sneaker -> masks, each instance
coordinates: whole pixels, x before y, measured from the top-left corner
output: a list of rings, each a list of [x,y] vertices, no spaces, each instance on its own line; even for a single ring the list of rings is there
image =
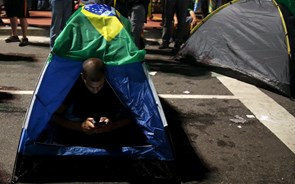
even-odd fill
[[[7,43],[16,42],[20,42],[20,38],[19,40],[18,36],[11,36],[4,41]]]
[[[159,49],[165,49],[169,48],[169,44],[167,43],[162,43],[159,47]]]
[[[22,38],[19,44],[20,47],[29,45],[29,43],[28,38]]]

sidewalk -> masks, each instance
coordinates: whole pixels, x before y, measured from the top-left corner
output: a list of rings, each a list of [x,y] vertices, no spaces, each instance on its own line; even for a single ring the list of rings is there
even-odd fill
[[[49,30],[51,22],[51,11],[31,11],[29,12],[30,16],[27,20],[29,25],[28,30],[28,36],[42,36],[49,37]],[[146,25],[145,23],[144,29],[161,29],[160,22],[161,24],[161,15],[159,14],[155,14],[154,13],[152,21],[148,19]],[[10,34],[9,18],[3,17],[2,19],[4,23],[4,26],[0,26],[0,36],[5,36]],[[19,34],[21,34],[20,27],[18,27]]]

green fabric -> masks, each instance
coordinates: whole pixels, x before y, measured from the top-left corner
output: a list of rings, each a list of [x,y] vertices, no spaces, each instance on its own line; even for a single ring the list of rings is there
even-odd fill
[[[110,41],[105,40],[105,39],[94,27],[85,15],[81,12],[82,8],[80,8],[74,13],[68,21],[66,26],[56,40],[52,52],[61,57],[68,58],[74,60],[83,61],[87,59],[92,57],[96,57],[102,59],[108,65],[117,65],[126,64],[130,63],[143,61],[145,56],[145,50],[138,50],[132,39],[132,37],[129,31],[131,30],[130,22],[122,16],[119,17],[124,27],[118,34],[115,38]]]
[[[276,0],[276,2],[283,5],[289,9],[289,11],[293,14],[291,15],[295,15],[295,0]]]

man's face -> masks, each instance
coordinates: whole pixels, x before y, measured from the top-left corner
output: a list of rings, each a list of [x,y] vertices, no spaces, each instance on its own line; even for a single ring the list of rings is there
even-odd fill
[[[101,90],[103,86],[105,81],[104,77],[102,77],[102,79],[98,81],[92,81],[86,78],[87,79],[83,79],[84,82],[87,88],[91,93],[96,94]]]

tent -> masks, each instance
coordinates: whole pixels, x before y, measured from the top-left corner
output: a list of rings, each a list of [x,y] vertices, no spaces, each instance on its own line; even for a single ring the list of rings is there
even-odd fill
[[[294,96],[294,62],[291,54],[294,50],[294,18],[292,20],[291,7],[294,12],[294,6],[283,7],[272,0],[234,0],[222,6],[209,15],[199,24],[193,29],[191,35],[182,48],[178,53],[178,58],[185,59],[204,66],[209,66],[218,72],[267,88],[287,96]],[[285,12],[289,12],[288,16]],[[293,29],[291,28],[293,23]]]
[[[34,177],[24,177],[30,170],[26,169],[31,166],[31,170],[36,171],[36,165],[41,162],[48,160],[53,167],[51,171],[63,168],[62,174],[65,175],[65,170],[69,168],[64,169],[65,165],[70,165],[74,162],[84,161],[88,160],[87,164],[76,173],[71,170],[70,176],[74,181],[75,174],[81,175],[82,170],[85,170],[95,159],[104,158],[97,163],[102,167],[103,160],[107,157],[117,159],[130,159],[164,161],[173,161],[174,157],[170,140],[167,133],[167,124],[162,107],[146,68],[144,61],[145,54],[145,50],[138,50],[133,41],[129,31],[130,26],[129,21],[113,8],[104,4],[89,4],[82,7],[75,12],[68,21],[66,26],[55,42],[54,47],[48,57],[33,95],[31,103],[26,115],[22,130],[18,147],[13,176],[12,180],[16,182],[22,180],[22,178],[31,179]],[[52,115],[61,104],[79,76],[81,71],[83,61],[92,57],[97,57],[105,61],[106,67],[106,76],[108,81],[116,94],[122,102],[131,112],[136,122],[147,139],[147,145],[119,147],[112,149],[108,149],[97,147],[65,146],[63,145],[41,143],[37,141],[42,132],[48,128],[48,123]],[[98,174],[100,170],[97,166],[91,170]],[[38,158],[38,163],[34,162],[35,158]],[[51,178],[56,175],[49,173]],[[39,173],[39,179],[43,179]],[[45,167],[48,171],[48,166],[44,166]]]

